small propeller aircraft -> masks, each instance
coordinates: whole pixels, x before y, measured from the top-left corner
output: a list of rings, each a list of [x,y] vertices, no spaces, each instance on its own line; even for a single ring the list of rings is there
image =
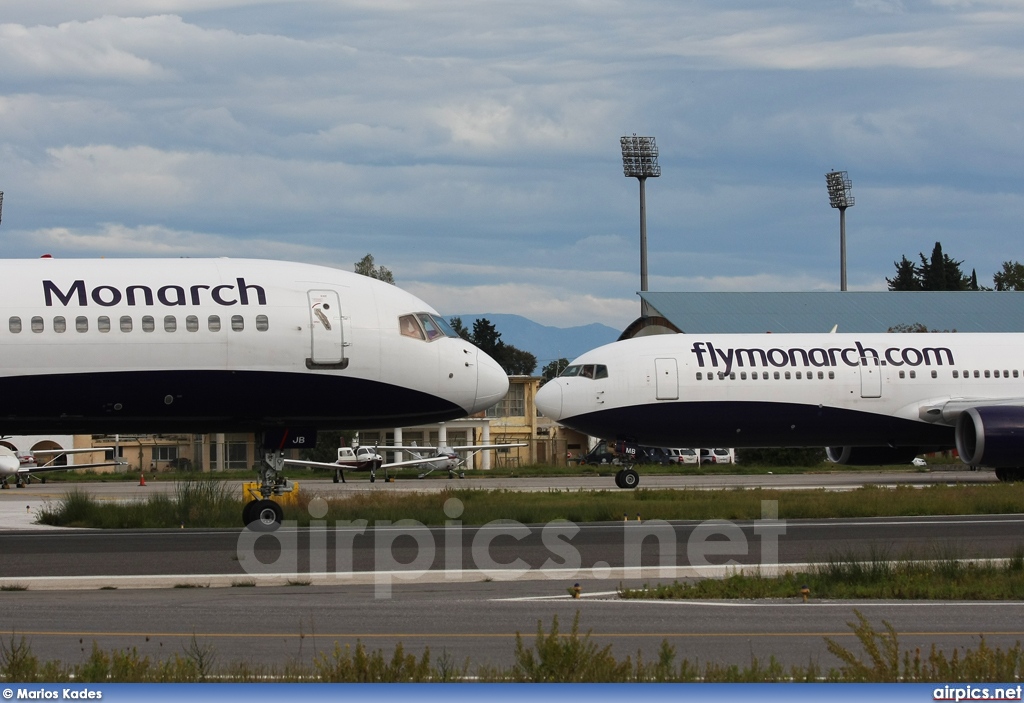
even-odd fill
[[[416,459],[421,461],[426,470],[419,474],[418,478],[423,478],[436,470],[448,470],[449,478],[453,478],[456,470],[465,465],[469,458],[482,451],[527,446],[526,442],[479,445],[448,446],[443,444],[436,447],[428,446],[418,447],[415,442],[411,446],[403,447],[390,447],[386,449],[403,449],[413,455]],[[427,450],[433,452],[433,456],[426,456],[417,450]],[[459,452],[470,452],[464,457],[460,457]],[[464,472],[459,471],[459,477],[464,478]]]
[[[113,451],[112,447],[103,447],[68,449],[49,449],[35,450],[28,452],[16,451],[0,444],[0,489],[10,489],[9,479],[14,476],[16,488],[23,488],[35,474],[52,471],[115,466],[125,464],[124,460],[117,460],[93,463],[69,465],[65,463],[56,463],[70,454]],[[40,482],[45,482],[45,478],[40,478]]]
[[[424,478],[435,470],[449,470],[449,478],[454,478],[455,470],[464,464],[469,457],[460,458],[457,452],[473,450],[472,455],[484,450],[526,446],[526,443],[514,443],[483,445],[469,445],[452,447],[441,445],[437,447],[429,446],[417,446],[415,442],[409,446],[401,445],[341,447],[338,450],[338,460],[333,463],[291,459],[284,459],[286,464],[292,465],[335,470],[334,482],[346,483],[344,471],[370,471],[370,483],[375,482],[377,470],[383,469],[385,473],[385,480],[389,480],[388,469],[409,466],[427,466],[427,470],[419,474],[418,478]],[[386,463],[379,451],[406,451],[413,455],[413,459],[397,462]],[[423,450],[430,450],[430,455],[423,454]],[[460,478],[464,478],[464,473],[460,473]]]
[[[415,459],[407,461],[386,463],[376,447],[362,446],[354,447],[339,447],[338,452],[338,460],[333,463],[291,459],[284,459],[284,463],[289,465],[302,466],[318,469],[334,469],[334,482],[346,483],[344,471],[370,471],[370,483],[375,482],[377,470],[383,469],[385,473],[385,480],[389,480],[387,470],[392,468],[422,464],[431,461],[431,459]],[[387,450],[404,448],[388,446]]]

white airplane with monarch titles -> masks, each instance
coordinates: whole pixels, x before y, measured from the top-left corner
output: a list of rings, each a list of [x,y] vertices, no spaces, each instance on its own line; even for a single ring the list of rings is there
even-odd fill
[[[242,523],[258,529],[273,529],[282,519],[281,507],[271,498],[291,489],[284,475],[284,449],[313,447],[316,429],[365,429],[442,422],[476,413],[499,402],[508,391],[508,376],[492,358],[459,337],[430,305],[395,286],[361,275],[317,265],[245,259],[44,259],[0,261],[0,395],[13,400],[0,411],[0,430],[12,434],[64,433],[78,434],[255,432],[262,439],[259,496],[245,505]]]
[[[1024,334],[997,333],[863,334],[807,334],[653,335],[614,342],[583,354],[537,392],[536,405],[544,415],[581,432],[630,445],[762,447],[825,447],[831,461],[856,465],[909,462],[919,453],[956,448],[964,464],[994,469],[999,480],[1024,480]],[[632,467],[618,472],[615,483],[624,488],[636,487],[640,478]]]

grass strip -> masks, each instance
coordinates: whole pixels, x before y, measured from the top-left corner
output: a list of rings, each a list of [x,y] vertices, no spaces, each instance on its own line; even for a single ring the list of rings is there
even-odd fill
[[[452,518],[445,511],[446,502],[456,498],[457,513],[451,513],[464,525],[481,525],[496,520],[511,520],[526,524],[541,524],[561,519],[578,523],[646,520],[754,520],[762,517],[762,501],[776,501],[779,519],[836,518],[977,514],[992,515],[1024,512],[1024,484],[938,485],[918,488],[869,486],[846,492],[818,490],[784,491],[758,488],[710,491],[691,489],[655,489],[591,491],[559,490],[526,493],[507,490],[451,489],[436,493],[400,493],[385,490],[327,498],[328,512],[320,518],[331,524],[363,518],[369,522],[411,520],[427,525],[443,525]],[[100,502],[77,488],[38,512],[40,524],[97,528],[238,527],[243,504],[241,493],[222,481],[199,479],[178,482],[173,495],[151,495],[142,501],[123,503]],[[314,492],[301,491],[296,505],[285,507],[285,519],[307,527],[310,520],[309,501],[319,496]]]
[[[578,610],[569,632],[561,632],[556,615],[549,630],[539,621],[532,647],[517,633],[512,667],[474,666],[468,659],[460,664],[445,652],[435,660],[428,647],[418,656],[406,652],[401,642],[390,652],[368,649],[360,642],[334,645],[333,652],[316,654],[308,663],[301,655],[276,668],[241,662],[219,665],[214,647],[194,635],[182,651],[159,660],[138,653],[137,648],[103,651],[94,643],[85,661],[75,664],[40,660],[24,637],[13,634],[0,644],[0,679],[9,684],[55,683],[188,682],[455,682],[789,682],[1010,682],[1024,678],[1024,653],[1019,642],[1007,650],[989,648],[982,635],[977,649],[957,649],[949,656],[932,644],[929,652],[901,650],[896,631],[884,620],[879,629],[855,609],[849,625],[860,645],[861,653],[842,646],[830,638],[825,638],[827,648],[840,665],[826,669],[814,661],[802,666],[783,666],[772,656],[766,661],[753,657],[745,664],[677,660],[675,648],[663,640],[656,660],[646,661],[641,654],[617,658],[610,645],[602,646],[588,632],[580,633]]]
[[[1002,562],[982,562],[958,559],[951,555],[920,560],[907,556],[892,561],[886,555],[876,553],[866,560],[851,556],[830,558],[804,572],[788,572],[776,578],[756,574],[736,574],[726,578],[661,584],[634,589],[620,589],[619,596],[626,599],[800,599],[805,588],[810,597],[816,599],[914,599],[965,600],[1018,600],[1024,597],[1024,551],[1018,550],[1013,557]]]

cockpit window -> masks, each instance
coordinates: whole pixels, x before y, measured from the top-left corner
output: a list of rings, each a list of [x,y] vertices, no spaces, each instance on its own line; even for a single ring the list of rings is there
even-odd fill
[[[608,373],[606,365],[597,365],[589,364],[587,365],[572,365],[567,367],[560,375],[562,377],[568,377],[577,376],[594,379],[603,379],[608,377]]]
[[[423,332],[418,323],[414,315],[402,315],[399,319],[400,332],[404,336],[422,340],[425,339]]]
[[[458,334],[449,324],[444,318],[437,316],[431,316],[432,318],[444,334],[446,336],[452,338],[459,338]]]
[[[449,324],[442,317],[424,312],[399,316],[400,331],[402,335],[430,342],[443,337],[459,338],[459,336]]]
[[[422,324],[424,330],[428,341],[432,341],[445,335],[444,334],[431,316],[427,313],[417,313],[417,316]]]

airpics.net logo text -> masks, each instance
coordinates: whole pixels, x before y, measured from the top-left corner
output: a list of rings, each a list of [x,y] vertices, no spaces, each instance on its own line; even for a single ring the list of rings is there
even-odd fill
[[[894,366],[936,366],[951,365],[955,363],[952,351],[945,347],[890,347],[880,350],[865,346],[859,341],[848,347],[810,348],[720,348],[709,342],[695,342],[691,348],[700,368],[712,368],[728,374],[735,368],[835,367],[843,365],[853,367],[871,364],[884,364]]]

